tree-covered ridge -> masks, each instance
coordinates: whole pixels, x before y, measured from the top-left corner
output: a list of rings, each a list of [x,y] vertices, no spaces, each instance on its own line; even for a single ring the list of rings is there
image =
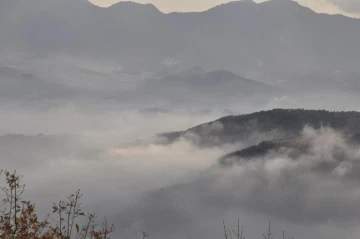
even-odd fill
[[[296,138],[279,140],[264,141],[256,145],[251,146],[247,148],[230,153],[225,155],[219,159],[219,163],[224,166],[231,165],[235,162],[239,162],[242,160],[249,160],[253,158],[261,158],[267,155],[272,152],[275,154],[280,154],[283,152],[291,150],[291,154],[287,154],[295,159],[299,156],[309,152],[307,151],[312,147],[309,145],[309,141],[301,137]]]
[[[275,110],[263,111],[250,114],[234,116],[228,116],[215,121],[200,125],[182,132],[176,132],[163,135],[172,141],[183,137],[193,139],[195,134],[196,142],[202,145],[211,145],[233,143],[246,140],[257,137],[254,144],[269,140],[293,138],[299,136],[305,126],[309,126],[315,129],[322,127],[329,127],[347,134],[360,134],[360,113],[355,111],[349,112],[332,112],[324,110],[285,109],[273,109]]]
[[[314,128],[320,128],[321,126],[325,126],[337,129],[349,130],[359,132],[360,130],[360,113],[355,111],[347,112],[332,112],[324,110],[315,110],[293,109],[276,109],[268,111],[262,111],[246,115],[224,117],[217,121],[221,122],[224,126],[233,124],[234,125],[245,124],[255,119],[257,120],[257,128],[264,131],[276,128],[282,128],[288,130],[296,130],[294,131],[302,130],[305,125],[308,125]]]

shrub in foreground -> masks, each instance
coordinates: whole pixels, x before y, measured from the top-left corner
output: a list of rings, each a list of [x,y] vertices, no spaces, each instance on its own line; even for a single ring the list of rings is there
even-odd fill
[[[112,232],[115,230],[113,225],[109,225],[106,218],[99,224],[97,222],[97,215],[90,213],[83,213],[81,206],[81,198],[83,196],[79,190],[69,196],[66,201],[61,201],[53,204],[53,211],[47,218],[40,220],[36,213],[35,206],[32,202],[22,199],[25,192],[25,184],[22,184],[22,176],[16,172],[0,171],[1,176],[3,176],[5,180],[4,186],[0,187],[2,194],[0,210],[0,239],[108,239]]]

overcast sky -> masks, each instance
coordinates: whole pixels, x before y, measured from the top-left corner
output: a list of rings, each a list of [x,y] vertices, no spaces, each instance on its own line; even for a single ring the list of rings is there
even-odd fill
[[[157,6],[160,10],[164,12],[181,11],[202,11],[210,8],[222,3],[230,2],[232,0],[133,0],[140,3],[151,3]],[[344,14],[352,16],[359,16],[360,10],[360,0],[295,0],[303,5],[310,7],[314,10],[318,12],[327,13],[333,14],[338,13]],[[107,6],[120,1],[118,0],[90,0],[92,2],[103,6]],[[258,2],[265,1],[263,0],[255,0]]]

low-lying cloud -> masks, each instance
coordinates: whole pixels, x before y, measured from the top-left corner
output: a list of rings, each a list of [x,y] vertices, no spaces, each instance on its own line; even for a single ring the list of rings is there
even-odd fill
[[[356,208],[360,192],[358,188],[360,163],[358,149],[349,143],[345,136],[328,128],[317,130],[305,128],[301,136],[310,146],[301,154],[285,147],[278,151],[269,152],[265,157],[242,160],[231,168],[220,166],[217,161],[221,156],[240,149],[249,142],[237,142],[232,145],[215,144],[198,147],[196,134],[189,134],[177,141],[165,144],[154,136],[159,133],[183,129],[220,117],[225,112],[215,111],[208,112],[135,110],[117,111],[80,109],[73,105],[45,110],[2,104],[0,124],[0,153],[3,168],[16,169],[23,174],[28,188],[27,196],[36,202],[41,215],[48,213],[52,202],[62,199],[78,188],[82,189],[85,195],[84,207],[110,217],[117,226],[117,236],[136,234],[140,228],[148,228],[155,238],[174,238],[195,237],[200,238],[221,237],[221,223],[224,218],[231,225],[239,216],[249,236],[258,236],[269,220],[274,222],[274,230],[278,233],[283,229],[289,230],[293,236],[308,238],[326,238],[328,232],[351,237],[356,232],[354,224],[359,220],[360,211]],[[201,128],[211,135],[221,132],[224,126],[216,122]],[[248,140],[255,143],[264,138],[261,132],[255,132]]]
[[[328,128],[317,130],[305,128],[302,134],[303,139],[309,144],[309,148],[300,155],[294,156],[291,148],[282,148],[278,151],[269,152],[265,157],[242,160],[231,167],[210,167],[194,179],[145,194],[144,198],[139,198],[139,202],[116,218],[127,225],[127,229],[136,230],[140,225],[155,232],[159,238],[165,238],[169,236],[176,238],[196,236],[200,238],[205,238],[211,234],[213,227],[218,228],[215,233],[220,233],[222,219],[233,220],[240,216],[243,224],[247,225],[247,230],[254,231],[249,233],[254,236],[262,231],[259,227],[269,221],[275,222],[278,231],[289,228],[295,237],[314,238],[326,238],[327,233],[321,230],[333,231],[336,227],[336,232],[350,238],[356,231],[353,225],[359,221],[360,210],[358,208],[358,200],[360,196],[358,173],[360,162],[358,149],[347,142],[344,136]],[[257,221],[258,225],[251,224],[249,220]],[[201,228],[202,234],[195,232]],[[301,231],[308,227],[306,232]]]

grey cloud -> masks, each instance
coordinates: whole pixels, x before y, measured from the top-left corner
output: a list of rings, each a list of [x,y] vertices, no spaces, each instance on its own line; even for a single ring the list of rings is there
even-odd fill
[[[339,134],[328,129],[318,130],[306,129],[303,134],[311,144],[308,151],[300,153],[293,149],[286,148],[249,161],[242,161],[231,168],[218,166],[216,160],[223,155],[272,137],[293,136],[275,128],[265,134],[258,128],[260,123],[256,120],[228,128],[225,123],[216,122],[198,127],[207,141],[199,147],[202,139],[196,133],[188,132],[179,141],[154,141],[152,136],[159,133],[186,129],[228,114],[238,114],[272,108],[324,108],[334,110],[358,110],[359,95],[358,68],[358,20],[316,14],[295,4],[280,5],[282,1],[261,4],[235,3],[218,7],[204,13],[164,15],[152,7],[126,3],[107,9],[100,9],[84,1],[0,0],[0,28],[2,35],[0,61],[0,136],[0,155],[2,168],[16,169],[25,176],[29,198],[36,202],[42,214],[48,213],[52,202],[80,187],[87,198],[84,206],[110,216],[117,225],[119,235],[146,226],[154,238],[221,238],[221,220],[240,217],[248,230],[260,232],[249,235],[261,236],[261,226],[274,219],[274,225],[288,226],[295,237],[326,239],[330,233],[353,235],[355,226],[350,222],[358,222],[360,212],[357,205],[360,166],[358,161],[359,153]],[[239,141],[239,136],[246,127],[247,132]],[[249,78],[268,82],[262,84]],[[349,225],[350,230],[344,229],[343,224]],[[227,133],[222,138],[219,132]]]
[[[302,225],[315,231],[317,227],[333,222],[336,227],[342,227],[341,225],[359,221],[358,196],[359,190],[357,186],[360,180],[357,176],[359,172],[360,160],[357,147],[348,144],[344,137],[331,129],[325,128],[317,130],[305,128],[302,135],[311,147],[305,152],[295,158],[291,157],[292,148],[270,153],[264,157],[244,161],[230,168],[221,168],[213,167],[190,182],[157,190],[151,192],[131,208],[124,211],[114,219],[125,223],[125,228],[135,230],[139,224],[157,233],[158,238],[175,237],[192,237],[205,238],[212,233],[210,229],[202,229],[202,235],[198,235],[196,231],[206,224],[206,228],[221,227],[221,220],[226,217],[229,211],[237,212],[239,217],[261,215],[260,224],[265,222],[264,218],[274,221],[283,225],[297,225],[293,232],[296,238],[308,234],[298,230]],[[318,238],[322,238],[326,234],[315,233]],[[250,229],[255,230],[254,226],[249,225]],[[244,223],[248,223],[247,219],[243,219]]]

